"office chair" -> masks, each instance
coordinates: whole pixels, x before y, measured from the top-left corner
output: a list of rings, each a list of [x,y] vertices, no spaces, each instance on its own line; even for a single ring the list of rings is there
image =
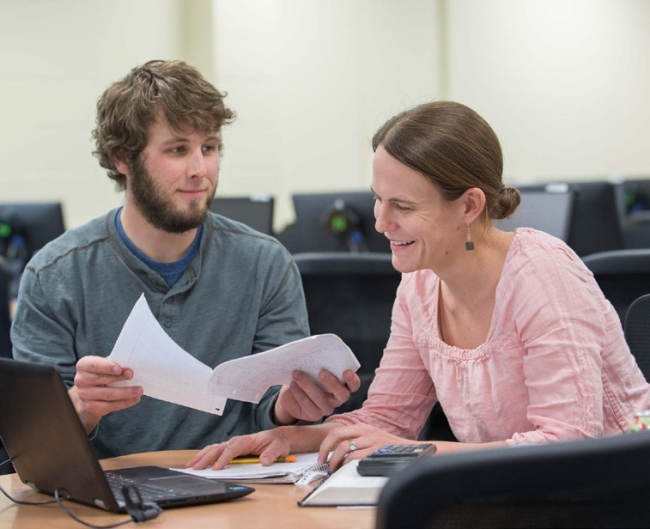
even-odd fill
[[[646,294],[636,299],[630,306],[627,312],[625,320],[625,338],[638,365],[647,380],[650,381],[650,294]]]
[[[319,253],[298,253],[293,256],[300,272],[307,305],[311,334],[335,333],[351,348],[361,365],[359,372],[362,384],[360,389],[337,412],[359,408],[366,398],[369,385],[378,366],[390,333],[391,315],[397,289],[402,275],[394,269],[391,263],[391,254],[366,253],[323,252]]]
[[[632,249],[628,250],[619,250],[595,253],[583,257],[583,262],[592,272],[602,291],[615,308],[623,324],[628,309],[634,300],[644,293],[650,292],[650,249]]]
[[[529,445],[433,457],[417,462],[390,478],[378,499],[376,529],[459,527],[483,528],[492,527],[647,527],[650,514],[650,431],[633,434],[543,445]]]

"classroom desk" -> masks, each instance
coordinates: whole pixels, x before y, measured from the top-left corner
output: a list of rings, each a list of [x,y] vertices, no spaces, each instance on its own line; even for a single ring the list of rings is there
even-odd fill
[[[251,486],[257,490],[246,497],[228,502],[166,510],[156,519],[136,525],[140,527],[156,529],[170,527],[238,529],[265,528],[310,528],[369,529],[374,527],[375,508],[345,509],[314,507],[301,508],[295,503],[307,494],[305,489],[292,485],[256,485]],[[31,529],[38,527],[58,528],[83,527],[66,515],[56,504],[41,506],[28,506],[14,504],[0,493],[0,528]],[[146,465],[154,465],[179,468],[195,451],[166,451],[130,455],[104,460],[101,465],[106,469],[110,469]],[[127,519],[127,515],[105,513],[101,510],[72,502],[65,502],[66,506],[75,514],[87,522],[96,525],[106,525]],[[18,499],[35,501],[52,497],[34,492],[22,483],[15,474],[0,476],[0,483],[7,492]],[[136,527],[134,523],[124,527]]]

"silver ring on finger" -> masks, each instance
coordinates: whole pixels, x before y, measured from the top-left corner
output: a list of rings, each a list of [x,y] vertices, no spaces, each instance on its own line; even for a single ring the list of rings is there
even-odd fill
[[[356,451],[358,448],[354,439],[349,439],[351,440],[348,440],[350,447],[350,451]]]

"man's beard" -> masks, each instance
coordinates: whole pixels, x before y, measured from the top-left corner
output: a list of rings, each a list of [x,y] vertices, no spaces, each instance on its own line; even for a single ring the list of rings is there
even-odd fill
[[[216,187],[203,204],[197,200],[191,202],[187,211],[181,211],[177,209],[171,199],[167,197],[159,185],[150,175],[140,158],[134,161],[132,168],[131,191],[134,202],[147,221],[156,228],[171,233],[183,233],[196,228],[204,222],[216,191]]]

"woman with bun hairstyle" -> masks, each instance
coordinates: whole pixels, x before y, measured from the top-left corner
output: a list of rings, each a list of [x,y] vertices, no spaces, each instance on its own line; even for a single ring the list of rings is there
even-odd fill
[[[320,450],[321,461],[331,450],[330,467],[335,468],[347,460],[363,458],[382,445],[414,443],[436,401],[441,403],[457,442],[436,442],[439,454],[476,449],[597,437],[624,432],[636,411],[650,408],[650,388],[628,349],[618,316],[579,257],[563,241],[528,227],[505,232],[494,226],[492,221],[510,216],[520,203],[519,191],[502,183],[502,150],[495,132],[477,113],[460,103],[441,101],[419,105],[388,120],[374,136],[372,189],[375,196],[376,229],[390,239],[393,266],[403,274],[392,313],[391,335],[362,409],[330,417],[321,425],[282,427],[256,434],[232,438],[228,444],[210,445],[187,464],[200,469],[215,461],[217,470],[239,454],[259,454],[263,463],[269,464],[279,455]]]

